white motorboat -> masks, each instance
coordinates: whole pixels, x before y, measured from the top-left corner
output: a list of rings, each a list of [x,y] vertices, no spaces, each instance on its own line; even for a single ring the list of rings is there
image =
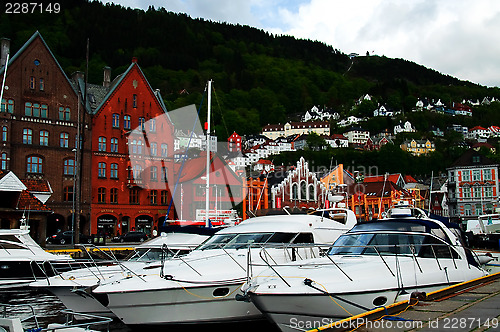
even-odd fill
[[[55,255],[47,252],[36,243],[29,235],[29,230],[25,225],[17,229],[0,229],[0,288],[7,288],[27,286],[30,282],[55,275],[62,269],[66,269],[75,261],[68,255]]]
[[[109,316],[114,316],[110,310],[104,306],[89,293],[84,289],[94,287],[113,278],[126,278],[132,275],[138,270],[146,269],[145,270],[158,268],[161,260],[187,254],[210,236],[207,235],[184,233],[175,232],[177,233],[163,233],[158,237],[139,245],[130,257],[123,261],[113,261],[103,264],[103,262],[87,267],[69,271],[60,274],[46,279],[39,280],[30,284],[31,287],[47,289],[61,300],[65,307],[76,312]]]
[[[81,314],[69,311],[60,312],[66,316],[66,321],[62,323],[50,323],[44,328],[41,327],[39,322],[40,320],[33,306],[23,304],[19,305],[9,304],[0,304],[0,331],[5,332],[47,331],[60,332],[98,332],[99,330],[90,329],[105,326],[109,332],[109,323],[113,320],[108,318],[91,315]]]
[[[470,251],[463,246],[461,238],[453,228],[440,221],[428,218],[422,210],[399,209],[384,220],[359,224],[338,239],[325,257],[282,265],[274,264],[270,268],[251,279],[243,288],[254,304],[283,331],[295,331],[300,328],[311,329],[382,306],[402,300],[409,299],[411,292],[427,292],[465,281],[480,277],[487,274],[481,267]]]
[[[288,262],[293,260],[318,257],[319,250],[300,247],[306,243],[331,243],[357,223],[353,211],[345,209],[333,209],[319,212],[319,215],[282,215],[257,217],[246,220],[238,225],[219,231],[191,253],[183,257],[165,262],[157,274],[146,273],[101,285],[93,291],[110,310],[127,325],[152,324],[189,324],[217,322],[231,322],[264,318],[252,303],[236,301],[236,297],[240,292],[240,288],[247,279],[248,261],[261,262],[270,253],[276,262]],[[291,251],[271,247],[278,244],[288,246]],[[261,254],[262,246],[267,246],[267,254]]]

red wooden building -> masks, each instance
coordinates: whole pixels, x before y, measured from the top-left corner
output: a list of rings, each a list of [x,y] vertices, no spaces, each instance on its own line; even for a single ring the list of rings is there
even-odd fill
[[[173,165],[174,130],[159,92],[153,90],[134,58],[126,71],[112,82],[108,94],[97,108],[92,120],[92,176],[91,233],[121,234],[133,230],[142,230],[149,234],[164,220],[171,197],[168,180],[174,175]],[[174,218],[174,209],[170,209],[169,219]]]

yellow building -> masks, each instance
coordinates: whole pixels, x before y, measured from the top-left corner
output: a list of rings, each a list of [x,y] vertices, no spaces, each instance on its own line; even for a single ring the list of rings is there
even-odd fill
[[[407,151],[417,156],[425,155],[431,152],[435,151],[435,144],[432,142],[428,140],[417,140],[413,139],[411,140],[407,140],[403,142],[400,146],[402,150]]]

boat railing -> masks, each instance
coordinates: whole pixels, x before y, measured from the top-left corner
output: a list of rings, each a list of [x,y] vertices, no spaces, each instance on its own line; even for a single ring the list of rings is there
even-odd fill
[[[19,319],[23,327],[24,331],[56,331],[71,328],[81,328],[83,332],[93,326],[106,326],[106,331],[109,331],[109,325],[112,321],[112,318],[105,317],[84,313],[80,313],[69,310],[61,310],[60,312],[64,317],[65,322],[59,324],[55,323],[50,324],[46,327],[42,328],[40,326],[40,318],[36,313],[35,309],[32,305],[26,304],[0,304],[0,318],[9,319]],[[15,332],[23,332],[21,331],[12,331]]]
[[[429,258],[435,261],[439,270],[444,271],[447,277],[448,264],[443,264],[443,259],[452,261],[454,269],[458,269],[457,260],[461,258],[456,248],[461,246],[449,244],[389,244],[385,245],[381,244],[373,245],[330,245],[326,250],[324,246],[313,244],[307,244],[315,248],[320,248],[321,255],[327,259],[319,260],[306,260],[300,264],[302,268],[334,265],[349,281],[353,281],[354,278],[347,273],[338,262],[335,261],[335,257],[348,257],[377,256],[392,276],[399,279],[400,271],[399,272],[400,260],[404,257],[408,257],[412,259],[420,272],[423,273],[421,262],[419,260]],[[279,274],[279,268],[286,266],[297,266],[297,259],[288,261],[273,259],[273,254],[268,249],[270,248],[263,247],[259,253],[260,260],[252,260],[249,255],[247,262],[248,268],[247,279],[249,283],[253,277],[252,271],[255,267],[268,268],[274,272],[285,284],[289,285],[285,278]],[[388,257],[394,257],[395,265],[391,267],[388,261]],[[293,250],[297,248],[289,246],[284,246],[283,250]],[[462,257],[467,261],[469,269],[472,264],[467,257]]]

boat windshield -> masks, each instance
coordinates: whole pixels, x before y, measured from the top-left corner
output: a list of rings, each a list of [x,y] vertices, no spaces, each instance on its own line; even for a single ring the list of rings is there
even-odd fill
[[[158,261],[162,259],[161,254],[162,256],[162,248],[144,248],[142,249],[137,249],[132,255],[127,258],[128,261],[137,261],[146,262],[158,260]],[[189,250],[181,250],[175,249],[169,250],[165,249],[163,258],[169,258],[180,255],[185,254],[189,252]]]
[[[357,233],[353,234],[344,234],[337,240],[329,251],[329,255],[415,255],[421,257],[434,257],[449,258],[453,255],[454,259],[458,257],[455,251],[450,248],[447,244],[434,237],[423,234],[387,233]]]
[[[304,241],[303,236],[298,236],[302,234],[292,233],[286,233],[278,232],[274,233],[270,232],[266,233],[242,233],[220,234],[215,235],[210,238],[197,249],[202,250],[222,248],[227,249],[237,249],[246,248],[253,244],[286,243],[290,243],[296,239],[301,238],[301,243],[308,242],[310,241]]]

